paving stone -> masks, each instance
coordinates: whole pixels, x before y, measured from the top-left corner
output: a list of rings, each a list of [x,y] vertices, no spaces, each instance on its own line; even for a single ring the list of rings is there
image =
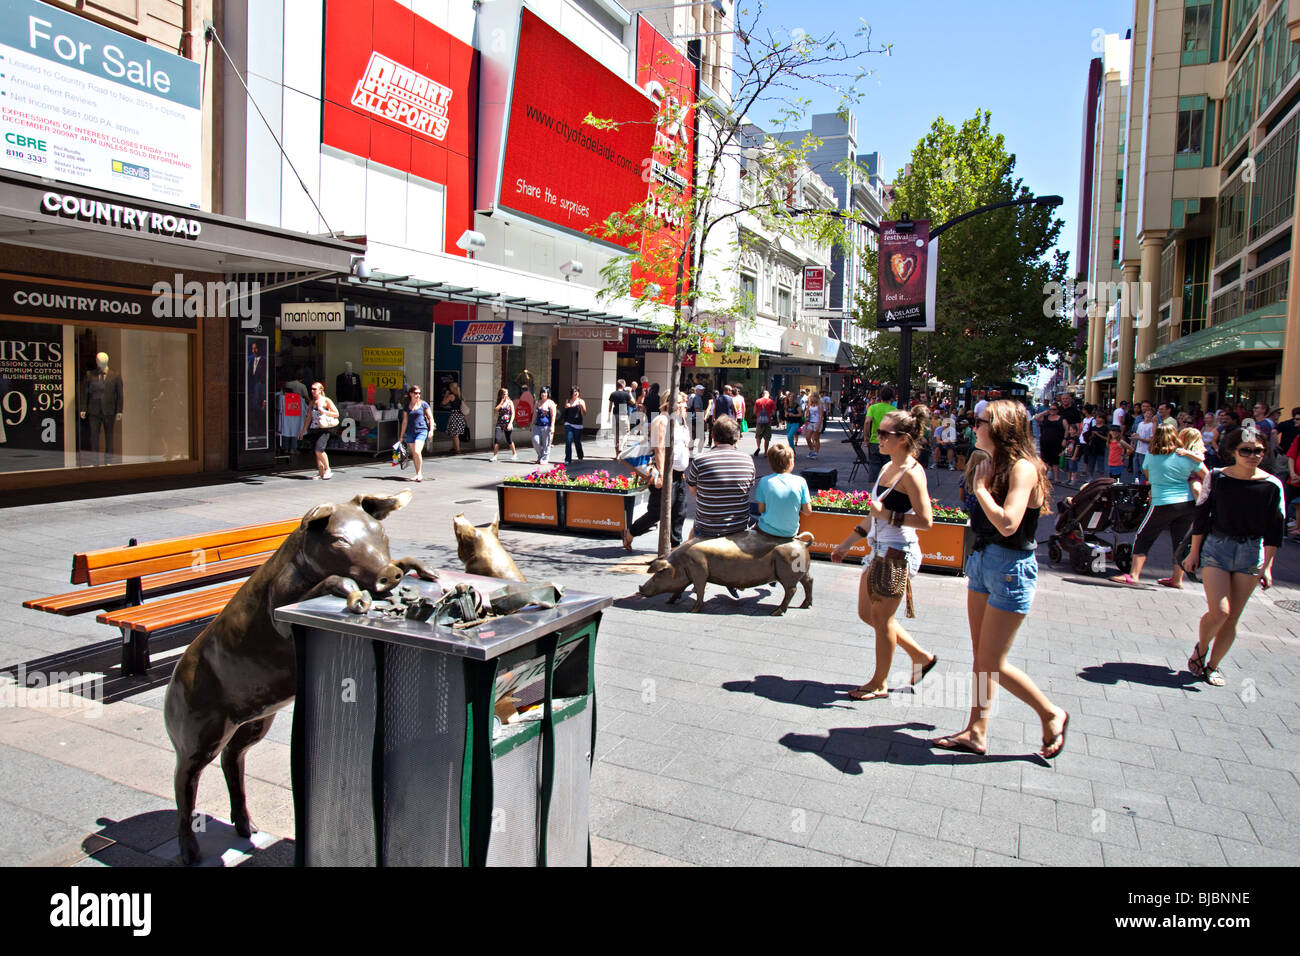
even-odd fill
[[[1220,766],[1229,783],[1243,785],[1275,794],[1292,796],[1300,794],[1300,783],[1293,774],[1287,771],[1255,766],[1251,764],[1220,759]]]
[[[1196,788],[1193,778],[1180,774],[1129,765],[1124,765],[1124,783],[1126,787],[1134,790],[1145,791],[1157,796],[1174,796],[1187,800],[1200,801],[1200,795]]]
[[[1038,867],[1042,865],[1035,862],[1010,857],[976,848],[974,864],[977,868],[988,867]]]
[[[1023,769],[1020,789],[1022,793],[1044,797],[1055,800],[1092,806],[1093,802],[1092,783],[1085,778],[1071,776],[1049,769],[1027,764]]]
[[[1140,849],[1134,849],[1111,844],[1102,844],[1103,861],[1107,867],[1175,867],[1184,868],[1188,865],[1184,861],[1162,857]]]
[[[695,865],[685,861],[634,846],[626,846],[613,863],[613,867],[692,867]]]
[[[985,788],[977,784],[952,779],[940,780],[918,774],[914,780],[908,794],[913,799],[944,807],[951,807],[976,812],[979,807]]]
[[[605,762],[640,770],[655,774],[661,773],[673,760],[681,755],[679,751],[638,740],[626,739],[604,757]]]
[[[1139,846],[1132,817],[1126,813],[1088,806],[1059,802],[1057,806],[1057,831],[1064,834],[1135,848]]]
[[[1300,853],[1291,853],[1281,848],[1262,846],[1221,837],[1219,841],[1228,866],[1255,867],[1300,867]]]
[[[876,794],[871,798],[871,802],[863,818],[865,822],[933,838],[938,832],[943,808],[911,798],[905,798],[884,794]]]
[[[760,849],[753,864],[760,867],[832,867],[850,865],[861,865],[842,857],[820,852],[782,842],[769,840]]]
[[[849,821],[843,818],[827,815],[822,817],[808,845],[812,849],[875,865],[885,865],[895,834],[894,830],[860,822]]]
[[[1054,866],[1100,866],[1103,861],[1101,845],[1095,841],[1032,826],[1022,823],[1019,835],[1019,858]]]
[[[1170,823],[1173,819],[1163,794],[1129,786],[1117,787],[1107,784],[1093,782],[1094,800],[1096,806],[1111,811],[1126,813],[1132,812],[1136,817]]]
[[[805,847],[821,820],[822,814],[802,807],[794,807],[762,800],[751,799],[748,806],[735,824],[736,829],[775,841]]]
[[[1134,821],[1141,849],[1162,856],[1181,860],[1198,865],[1222,866],[1226,861],[1217,838],[1210,834],[1181,828],[1157,821],[1140,818]]]
[[[972,866],[974,861],[974,849],[969,846],[945,842],[916,834],[902,832],[895,837],[887,862],[887,866]]]
[[[1266,792],[1239,785],[1223,784],[1213,781],[1197,779],[1196,785],[1202,801],[1209,804],[1255,813],[1271,815],[1278,815],[1278,811],[1274,802]]]
[[[1087,747],[1089,755],[1128,764],[1150,767],[1154,767],[1154,758],[1148,745],[1115,739],[1087,737]]]
[[[1168,797],[1167,801],[1176,827],[1199,831],[1246,842],[1256,842],[1255,831],[1244,812],[1199,802]]]
[[[1011,857],[1016,855],[1018,847],[1019,824],[952,808],[946,808],[943,813],[937,838],[945,842],[966,845]]]
[[[979,812],[982,816],[1019,823],[1027,823],[1044,828],[1055,829],[1056,823],[1056,801],[1042,797],[993,788],[985,788]]]

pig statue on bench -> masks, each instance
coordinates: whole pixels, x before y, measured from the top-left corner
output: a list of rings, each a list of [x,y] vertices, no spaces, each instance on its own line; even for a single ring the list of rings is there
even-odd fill
[[[247,811],[244,782],[244,753],[268,733],[276,712],[292,701],[296,692],[295,648],[288,626],[273,621],[273,609],[330,593],[347,599],[349,609],[361,613],[369,609],[372,595],[390,591],[411,570],[427,581],[438,576],[411,557],[392,561],[381,520],[411,501],[411,490],[390,496],[358,495],[346,504],[319,504],[306,513],[300,525],[236,593],[209,626],[189,645],[174,670],[165,697],[165,724],[177,755],[174,785],[178,812],[178,832],[181,860],[188,865],[197,862],[202,854],[191,823],[200,775],[218,753],[230,796],[232,822],[238,835],[248,838],[256,829]]]
[[[806,531],[792,539],[775,538],[758,531],[747,531],[723,537],[690,540],[649,565],[648,572],[653,576],[637,590],[643,598],[672,591],[669,603],[674,603],[688,586],[693,585],[696,602],[691,611],[698,612],[703,607],[706,582],[733,588],[746,588],[779,582],[784,588],[784,600],[771,614],[782,616],[790,604],[798,584],[802,583],[805,596],[801,608],[810,608],[812,600],[812,580],[808,544],[814,537]]]
[[[525,578],[511,556],[500,543],[498,536],[498,521],[494,520],[487,528],[476,527],[462,513],[454,516],[453,523],[459,558],[464,564],[466,573],[525,582]]]

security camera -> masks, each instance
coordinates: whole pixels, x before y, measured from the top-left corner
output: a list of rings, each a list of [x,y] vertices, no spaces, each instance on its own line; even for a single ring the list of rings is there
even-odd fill
[[[486,238],[482,233],[471,230],[465,230],[456,242],[456,246],[467,252],[485,248],[487,244]]]
[[[351,264],[351,274],[357,278],[360,282],[367,282],[371,276],[372,271],[364,256],[353,256]]]
[[[584,271],[584,267],[581,261],[575,260],[569,260],[560,266],[559,271],[565,276],[566,282],[574,275],[582,275]]]

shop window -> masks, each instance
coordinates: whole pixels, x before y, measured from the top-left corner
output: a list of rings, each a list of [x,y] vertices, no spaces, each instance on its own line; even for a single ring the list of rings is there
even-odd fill
[[[184,460],[191,457],[190,337],[186,333],[0,321],[0,473]]]

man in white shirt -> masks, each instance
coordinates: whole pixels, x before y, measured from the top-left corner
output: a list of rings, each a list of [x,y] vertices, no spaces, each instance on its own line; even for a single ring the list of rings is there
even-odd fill
[[[1128,411],[1129,402],[1126,400],[1120,402],[1114,411],[1112,417],[1112,424],[1123,429]]]
[[[988,404],[988,400],[984,397],[981,391],[980,397],[975,406],[974,411],[976,417],[978,418],[982,416]]]
[[[1133,466],[1138,483],[1147,484],[1147,477],[1142,468],[1143,460],[1149,452],[1149,445],[1154,436],[1156,427],[1155,412],[1147,402],[1143,404],[1143,420],[1134,428],[1135,443]]]

